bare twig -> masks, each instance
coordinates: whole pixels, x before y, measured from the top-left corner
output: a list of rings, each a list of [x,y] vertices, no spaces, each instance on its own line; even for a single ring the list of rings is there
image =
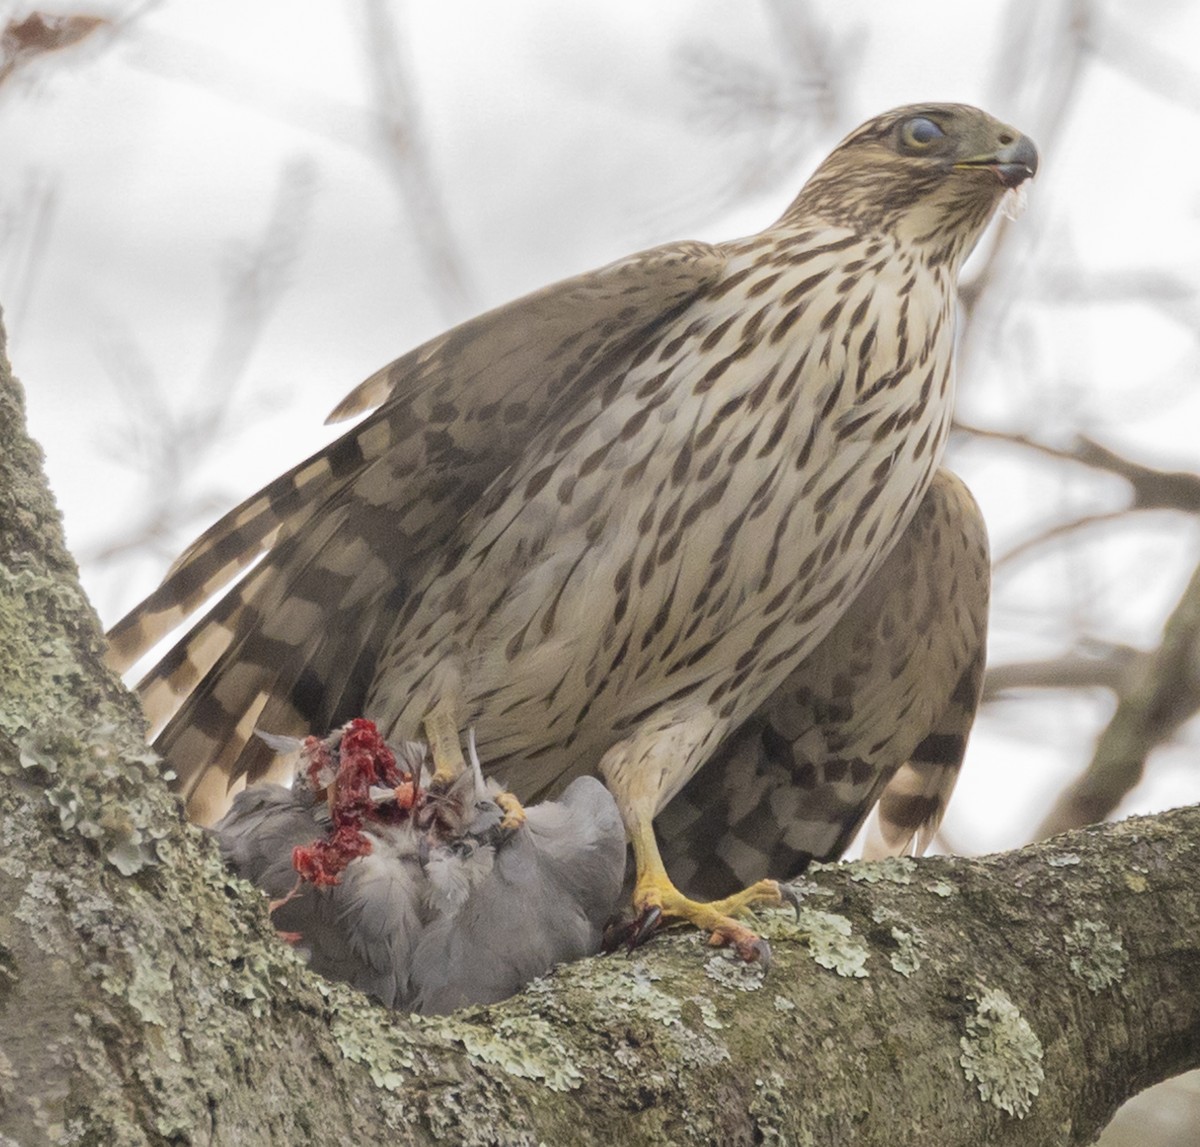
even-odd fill
[[[1053,446],[1017,432],[995,430],[956,421],[955,429],[978,439],[994,441],[1027,449],[1057,460],[1071,462],[1123,478],[1131,486],[1132,500],[1127,509],[1171,509],[1193,514],[1200,512],[1200,476],[1190,471],[1163,470],[1134,461],[1085,436],[1078,436],[1071,447]]]
[[[60,189],[56,178],[40,172],[29,172],[17,203],[0,216],[0,253],[3,253],[5,273],[2,277],[9,301],[9,321],[15,326],[31,308],[40,273],[46,262],[45,255],[60,205]]]
[[[1005,40],[996,54],[997,63],[991,84],[996,106],[1018,105],[1024,127],[1036,139],[1043,153],[1051,155],[1067,127],[1084,73],[1092,14],[1085,0],[1061,0],[1054,6],[1031,0],[1011,0],[1008,18],[1003,21]],[[1018,233],[1005,218],[998,220],[986,258],[960,286],[959,294],[965,317],[974,319],[985,294],[991,299],[989,323],[969,322],[965,325],[960,357],[965,375],[979,332],[998,329],[1013,292],[989,291],[988,283],[1013,268],[1013,246],[1028,250],[1038,242],[1037,229],[1023,225]],[[1032,90],[1033,97],[1021,95]]]
[[[0,87],[9,80],[17,70],[42,57],[74,46],[91,37],[99,30],[110,26],[110,21],[103,17],[79,14],[56,16],[49,16],[33,11],[23,19],[11,19],[0,33]]]
[[[989,668],[984,681],[983,702],[995,701],[1006,693],[1026,689],[1080,689],[1103,688],[1118,694],[1127,688],[1137,662],[1148,655],[1125,645],[1109,645],[1095,655],[1067,654],[1058,657],[1039,660],[1008,663]]]
[[[797,3],[793,0],[762,0],[766,15],[776,32],[775,45],[783,59],[785,74],[803,77],[803,92],[795,91],[791,111],[798,117],[803,115],[821,131],[827,132],[833,129],[842,117],[847,99],[849,69],[845,51],[834,38],[827,19],[815,11],[812,3]]]
[[[993,560],[993,570],[999,570],[1015,562],[1050,543],[1061,540],[1069,535],[1098,524],[1108,524],[1123,520],[1133,512],[1128,507],[1118,510],[1084,515],[1046,528],[1015,545]]]
[[[711,219],[754,194],[794,181],[805,156],[843,123],[849,59],[855,56],[807,0],[761,0],[760,7],[770,31],[770,50],[750,57],[739,55],[714,38],[690,36],[676,49],[674,65],[688,101],[684,112],[709,134],[743,137],[736,161],[697,185],[683,206],[697,219]],[[677,222],[681,201],[678,196],[654,213],[654,230],[658,231]]]
[[[473,286],[433,173],[433,167],[421,126],[417,94],[398,46],[398,37],[390,5],[383,0],[363,0],[368,30],[363,42],[377,109],[378,134],[382,143],[381,156],[393,180],[427,274],[436,291],[446,318],[453,323],[462,320],[475,309]]]
[[[1193,62],[1160,49],[1148,42],[1141,27],[1130,22],[1120,21],[1109,17],[1100,28],[1091,45],[1096,54],[1108,64],[1148,90],[1194,112],[1200,111],[1200,83]]]
[[[271,314],[291,285],[290,272],[297,259],[308,224],[317,182],[316,169],[310,160],[299,158],[288,161],[280,172],[275,197],[263,234],[254,244],[235,251],[226,259],[227,290],[218,338],[196,388],[191,409],[197,417],[196,433],[210,439],[222,433],[233,412],[229,401]]]
[[[1047,268],[1030,290],[1042,301],[1055,305],[1077,305],[1134,303],[1150,305],[1192,335],[1200,325],[1200,294],[1195,286],[1183,276],[1154,268],[1126,268],[1108,273],[1090,272],[1085,275],[1076,268]]]
[[[225,445],[239,411],[234,394],[270,315],[289,286],[289,272],[299,251],[315,186],[314,172],[306,161],[287,163],[280,176],[275,200],[261,239],[230,256],[224,312],[210,357],[183,405],[168,396],[180,390],[176,378],[165,383],[141,354],[137,343],[114,326],[104,347],[113,381],[125,409],[125,420],[107,448],[110,455],[139,471],[144,480],[137,512],[130,515],[128,527],[97,550],[82,556],[98,565],[145,546],[169,553],[178,546],[176,531],[218,510],[224,501],[210,492],[193,490],[194,476],[205,460]]]
[[[1173,509],[1191,513],[1200,512],[1200,475],[1187,471],[1169,471],[1147,466],[1120,455],[1092,439],[1082,436],[1077,439],[1074,450],[1075,459],[1085,465],[1118,475],[1129,483],[1133,491],[1133,506],[1138,509]]]

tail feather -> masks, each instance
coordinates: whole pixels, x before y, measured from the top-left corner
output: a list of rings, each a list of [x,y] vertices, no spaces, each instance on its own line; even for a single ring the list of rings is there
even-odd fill
[[[263,778],[276,757],[253,733],[257,727],[278,734],[302,736],[314,729],[332,728],[361,711],[369,681],[357,668],[363,663],[365,650],[378,644],[393,616],[385,601],[396,591],[388,570],[365,559],[357,570],[340,575],[335,568],[342,554],[342,533],[354,529],[354,513],[324,514],[302,538],[293,538],[272,555],[192,629],[171,656],[172,664],[158,666],[141,685],[143,697],[162,751],[175,766],[181,791],[192,793],[206,770],[224,774],[226,785],[244,775],[252,782]],[[198,808],[191,808],[196,819],[208,819]],[[347,598],[358,604],[347,610]]]
[[[882,794],[869,824],[863,851],[863,859],[872,860],[892,856],[921,855],[926,851],[941,823],[958,776],[958,766],[938,765],[925,762],[909,762],[898,770]]]
[[[205,614],[140,682],[138,688],[148,720],[156,736],[170,720],[202,696],[213,669],[241,657],[256,621],[269,623],[272,632],[258,631],[262,639],[273,640],[284,638],[284,624],[305,608],[317,616],[320,608],[312,599],[288,597],[289,586],[300,580],[313,559],[285,572],[288,557],[297,547],[291,543],[283,546]],[[345,514],[327,516],[310,530],[302,545],[308,549],[320,534],[318,551],[345,518]],[[297,630],[289,624],[287,638],[307,631],[307,627]],[[292,617],[280,617],[276,611],[283,610]]]
[[[984,650],[981,643],[958,680],[949,702],[930,732],[914,749],[909,759],[888,780],[869,823],[864,848],[864,859],[877,859],[889,856],[920,855],[928,848],[941,823],[958,778],[978,703],[984,671]]]
[[[534,438],[595,397],[595,380],[621,377],[627,357],[648,332],[679,314],[726,266],[722,250],[694,242],[659,248],[551,287],[470,321],[400,358],[364,382],[333,412],[336,419],[382,404],[374,413],[222,518],[185,551],[157,590],[110,631],[109,664],[123,672],[237,578],[243,578],[140,684],[163,752],[201,820],[220,815],[240,777],[256,779],[278,765],[253,732],[257,724],[277,734],[323,732],[360,711],[378,664],[378,652],[413,590],[442,561],[452,533],[494,480],[523,458]]]
[[[348,432],[328,449],[305,460],[220,519],[187,548],[171,566],[159,588],[109,630],[108,665],[122,673],[187,618],[273,548],[300,532],[331,499],[350,485],[392,443],[388,419],[381,415]]]

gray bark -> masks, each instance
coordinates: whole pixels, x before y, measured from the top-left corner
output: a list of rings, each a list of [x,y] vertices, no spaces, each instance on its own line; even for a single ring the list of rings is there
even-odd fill
[[[99,624],[79,587],[36,450],[25,435],[21,392],[9,375],[0,341],[0,1141],[93,1143],[749,1143],[942,1145],[1090,1143],[1124,1097],[1200,1063],[1200,811],[1192,809],[1081,831],[998,857],[826,867],[806,881],[799,923],[777,913],[762,920],[776,959],[766,979],[685,933],[664,935],[635,955],[600,958],[565,967],[507,1003],[428,1021],[387,1013],[346,988],[318,981],[270,931],[261,897],[223,871],[210,840],[186,824],[143,744],[137,705],[101,665]]]

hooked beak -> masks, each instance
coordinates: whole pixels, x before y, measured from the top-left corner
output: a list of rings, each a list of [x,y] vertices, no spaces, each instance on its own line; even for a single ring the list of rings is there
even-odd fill
[[[1035,175],[1038,167],[1038,153],[1035,145],[1028,137],[1021,135],[1013,142],[989,154],[962,161],[954,165],[957,169],[985,168],[991,170],[1005,188],[1014,188]]]

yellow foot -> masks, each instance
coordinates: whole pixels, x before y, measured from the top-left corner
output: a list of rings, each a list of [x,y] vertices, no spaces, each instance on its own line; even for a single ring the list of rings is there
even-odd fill
[[[466,770],[466,762],[462,752],[457,725],[452,706],[444,699],[437,702],[424,719],[423,723],[434,767],[431,786],[436,789],[447,789]]]
[[[524,808],[512,792],[502,792],[495,795],[495,802],[504,813],[500,826],[505,831],[515,831],[524,825],[526,818],[526,813]]]
[[[676,921],[687,921],[709,934],[709,943],[715,946],[731,946],[743,960],[761,962],[765,969],[770,964],[771,952],[767,942],[733,917],[757,907],[779,907],[786,903],[796,904],[794,896],[775,881],[763,880],[736,894],[714,902],[696,902],[681,894],[664,874],[644,873],[638,880],[633,899],[637,915],[625,939],[630,948],[643,942],[660,927]]]

